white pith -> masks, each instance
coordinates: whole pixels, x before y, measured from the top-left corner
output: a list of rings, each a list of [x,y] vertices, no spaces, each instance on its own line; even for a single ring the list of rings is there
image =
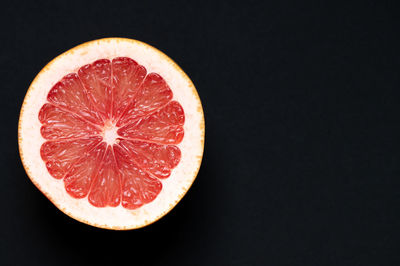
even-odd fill
[[[194,87],[191,82],[175,63],[157,50],[143,43],[133,40],[117,38],[111,38],[90,42],[77,47],[53,60],[36,78],[32,84],[26,97],[21,112],[19,128],[19,143],[22,160],[29,176],[33,182],[57,207],[70,216],[76,219],[98,227],[118,229],[131,229],[144,226],[160,218],[176,205],[190,187],[197,174],[202,157],[204,140],[204,121],[202,107]],[[132,58],[147,69],[148,73],[155,72],[161,75],[166,81],[173,92],[175,98],[182,106],[185,112],[184,137],[179,145],[182,155],[180,163],[172,172],[169,178],[161,180],[163,189],[154,201],[135,210],[126,209],[121,206],[100,208],[92,206],[87,199],[74,199],[66,193],[63,181],[53,178],[48,172],[40,155],[40,148],[45,140],[40,133],[41,124],[38,119],[39,110],[46,101],[47,94],[54,84],[67,74],[75,72],[82,66],[102,58],[112,59],[121,56],[126,56]],[[110,143],[115,141],[115,131],[104,131],[104,136]]]
[[[104,126],[102,132],[103,141],[107,143],[107,144],[111,146],[114,144],[118,143],[118,138],[119,136],[117,132],[118,128],[115,124],[116,123],[109,122],[107,121]]]

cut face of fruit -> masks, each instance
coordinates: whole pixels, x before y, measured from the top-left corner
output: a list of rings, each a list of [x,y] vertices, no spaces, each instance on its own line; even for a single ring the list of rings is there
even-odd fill
[[[160,218],[173,208],[187,191],[197,175],[201,161],[204,141],[204,119],[200,101],[192,82],[173,61],[157,50],[143,43],[129,39],[109,38],[83,44],[59,56],[41,71],[30,87],[21,110],[19,129],[19,143],[22,162],[31,180],[57,207],[71,217],[94,226],[111,229],[133,229],[147,225]]]

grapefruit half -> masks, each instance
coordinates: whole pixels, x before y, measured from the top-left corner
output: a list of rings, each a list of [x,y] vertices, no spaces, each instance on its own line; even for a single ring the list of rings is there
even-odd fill
[[[124,38],[107,38],[84,43],[58,56],[42,69],[30,86],[24,100],[20,114],[18,134],[20,157],[29,178],[36,186],[53,204],[70,217],[87,224],[102,228],[121,230],[140,228],[158,220],[171,210],[187,192],[197,175],[202,159],[204,143],[204,117],[201,103],[194,85],[181,68],[162,52],[142,42]]]

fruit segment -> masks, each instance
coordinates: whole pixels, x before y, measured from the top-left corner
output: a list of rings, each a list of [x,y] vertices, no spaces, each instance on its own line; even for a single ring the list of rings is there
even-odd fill
[[[138,92],[146,75],[146,70],[143,66],[139,65],[133,60],[129,58],[125,57],[121,57],[113,59],[112,64],[112,82],[113,104],[113,118],[118,119],[127,108],[129,103],[131,103]]]
[[[111,64],[110,60],[106,59],[101,59],[89,64],[84,66],[79,69],[78,74],[80,79],[90,98],[93,102],[97,110],[100,114],[104,121],[110,118],[110,115],[112,99],[111,94]]]
[[[45,104],[41,109],[39,113],[39,120],[43,125],[41,128],[41,133],[44,138],[50,140],[60,139],[75,138],[84,138],[100,134],[100,129],[94,125],[88,123],[82,119],[77,115],[66,111],[54,106],[50,104]]]
[[[114,145],[114,149],[115,155],[117,162],[121,180],[122,198],[122,206],[129,209],[134,209],[138,208],[144,204],[148,203],[154,200],[160,192],[162,188],[161,182],[155,178],[152,177],[138,166],[134,160],[130,155],[128,151],[118,145]]]
[[[155,142],[161,144],[176,144],[180,143],[184,135],[183,122],[184,124],[184,113],[182,108],[178,102],[173,101],[157,112],[144,118],[141,118],[130,124],[119,129],[118,134],[123,137],[130,139],[134,139]]]
[[[92,186],[88,197],[89,201],[93,206],[100,207],[104,207],[108,206],[115,207],[119,205],[121,193],[120,188],[120,178],[118,172],[117,167],[111,146],[108,146],[100,168],[99,169],[98,174]]]
[[[102,160],[106,149],[106,144],[103,142],[97,146],[89,152],[82,156],[78,162],[74,163],[64,179],[65,189],[72,197],[77,198],[82,198],[86,197],[90,190],[91,185],[96,177],[100,168],[102,164]]]
[[[162,145],[154,143],[150,143],[139,141],[134,141],[126,140],[122,139],[118,144],[125,149],[130,157],[143,169],[149,172],[153,175],[159,178],[166,178],[170,176],[172,169],[176,167],[179,162],[181,155],[180,149],[176,146],[172,145]]]
[[[86,156],[89,151],[90,151],[103,140],[99,137],[91,137],[93,138],[58,141],[48,141],[43,144],[40,151],[41,157],[46,164],[46,166],[50,174],[55,178],[60,179],[64,177],[71,166],[81,158]]]
[[[93,123],[97,124],[102,125],[102,120],[97,112],[95,111],[93,106],[89,100],[87,93],[84,89],[82,84],[77,74],[76,73],[72,73],[67,75],[62,79],[54,85],[48,94],[47,100],[54,105],[74,113],[87,120]]]
[[[168,103],[172,98],[172,92],[167,84],[161,76],[155,73],[149,73],[146,77],[138,93],[134,99],[129,105],[126,111],[117,123],[118,127],[131,123],[139,118],[151,113],[162,107]]]

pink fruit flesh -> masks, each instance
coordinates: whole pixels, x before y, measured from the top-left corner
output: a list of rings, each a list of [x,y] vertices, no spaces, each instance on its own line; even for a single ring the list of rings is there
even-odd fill
[[[41,147],[41,156],[49,172],[54,178],[63,179],[66,191],[70,196],[78,199],[87,197],[88,202],[96,207],[115,207],[121,204],[124,208],[135,209],[154,200],[163,188],[160,179],[168,178],[172,170],[180,163],[181,151],[176,145],[182,141],[184,134],[183,126],[185,119],[183,108],[177,101],[172,101],[173,93],[162,77],[155,73],[148,73],[144,67],[127,57],[119,57],[112,60],[100,59],[91,64],[83,66],[75,73],[68,74],[55,84],[48,94],[48,102],[43,105],[37,117],[42,124],[41,134],[47,140]]]

